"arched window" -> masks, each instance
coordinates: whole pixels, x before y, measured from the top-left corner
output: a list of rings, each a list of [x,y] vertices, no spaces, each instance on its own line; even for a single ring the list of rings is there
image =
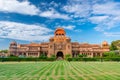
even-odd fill
[[[50,45],[50,48],[52,48],[52,45]]]

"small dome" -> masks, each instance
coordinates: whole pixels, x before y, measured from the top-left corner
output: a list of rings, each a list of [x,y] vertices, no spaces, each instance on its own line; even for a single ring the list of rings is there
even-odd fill
[[[54,38],[52,37],[48,40],[50,41],[54,41]]]
[[[107,41],[103,41],[102,44],[103,45],[108,45],[108,42]]]
[[[66,39],[71,39],[68,37],[66,37]]]
[[[68,40],[72,40],[70,38],[66,38]]]
[[[13,45],[16,45],[17,44],[16,41],[14,41],[9,44]]]

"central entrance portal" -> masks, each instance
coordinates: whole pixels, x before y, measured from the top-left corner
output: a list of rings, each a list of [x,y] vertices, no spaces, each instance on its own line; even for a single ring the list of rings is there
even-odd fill
[[[60,60],[64,58],[63,52],[59,51],[59,53],[58,51],[56,57],[59,61]]]

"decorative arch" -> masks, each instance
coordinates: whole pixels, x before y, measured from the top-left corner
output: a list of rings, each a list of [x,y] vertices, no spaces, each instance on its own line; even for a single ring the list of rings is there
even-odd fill
[[[56,55],[56,58],[64,58],[64,55],[62,51],[58,51]]]

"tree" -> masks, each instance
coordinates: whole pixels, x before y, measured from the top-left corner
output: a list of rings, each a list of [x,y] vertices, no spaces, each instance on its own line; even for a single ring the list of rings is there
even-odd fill
[[[84,55],[80,54],[79,53],[78,57],[84,57]]]
[[[118,50],[117,46],[115,46],[115,45],[112,41],[110,48],[111,51],[116,50]]]
[[[55,55],[53,54],[52,53],[51,58],[55,58]]]
[[[40,53],[42,54],[38,57],[41,59],[46,59],[47,57],[44,53]]]
[[[8,53],[8,52],[7,48],[6,50],[1,50],[0,53]]]
[[[120,51],[120,40],[115,40],[117,41],[112,41],[111,43],[110,50],[118,50],[119,49]]]
[[[103,55],[103,57],[116,57],[117,55],[116,56],[115,52],[105,52]]]

